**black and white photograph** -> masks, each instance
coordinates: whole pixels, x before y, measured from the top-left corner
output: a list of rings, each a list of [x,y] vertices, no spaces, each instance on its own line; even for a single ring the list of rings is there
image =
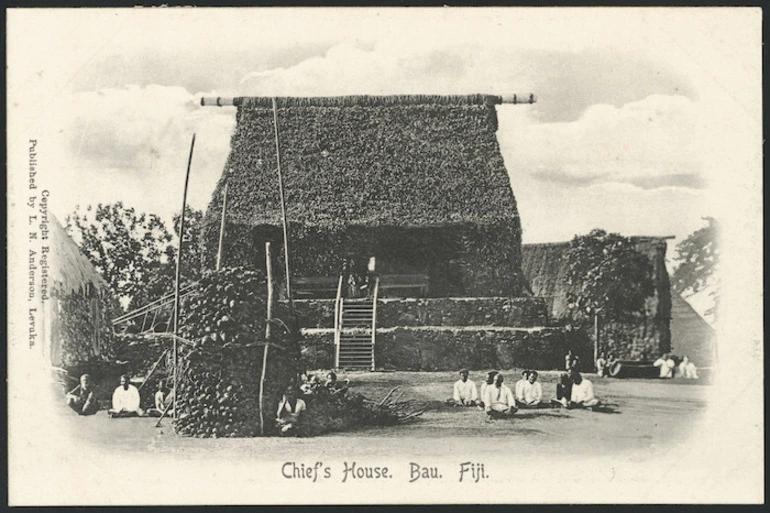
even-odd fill
[[[11,506],[427,504],[756,504],[764,502],[762,10],[758,8],[455,8],[255,8],[8,8],[7,13],[8,499]]]

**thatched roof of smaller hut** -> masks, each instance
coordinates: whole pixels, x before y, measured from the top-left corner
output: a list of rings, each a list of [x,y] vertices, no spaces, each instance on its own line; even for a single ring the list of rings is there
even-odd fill
[[[77,292],[85,293],[89,287],[94,287],[99,291],[109,291],[109,286],[65,230],[53,214],[49,213],[49,245],[51,253],[51,262],[49,274],[55,288],[59,293],[67,295]]]

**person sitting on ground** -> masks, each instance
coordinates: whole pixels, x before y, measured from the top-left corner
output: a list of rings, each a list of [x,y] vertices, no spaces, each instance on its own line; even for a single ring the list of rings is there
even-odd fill
[[[468,379],[469,373],[468,369],[462,369],[459,373],[461,378],[455,382],[453,388],[453,397],[445,402],[452,406],[474,406],[479,404],[477,388],[474,382]]]
[[[551,403],[556,406],[570,407],[572,392],[572,388],[573,384],[569,373],[565,372],[560,374],[559,381],[556,386],[556,397]]]
[[[349,379],[342,383],[337,380],[337,375],[331,370],[327,375],[327,380],[325,386],[326,390],[333,395],[344,395],[348,390]]]
[[[83,374],[80,379],[80,384],[77,389],[77,393],[68,393],[66,396],[67,405],[79,414],[85,416],[92,415],[98,412],[99,406],[95,396],[91,378],[89,374]]]
[[[693,362],[689,360],[688,356],[684,355],[682,361],[679,366],[679,375],[686,379],[699,379],[697,373],[697,368]]]
[[[173,417],[173,407],[168,407],[173,404],[173,391],[171,391],[167,388],[165,380],[160,380],[158,384],[158,388],[154,396],[154,406],[146,411],[146,415],[154,417],[158,417],[162,416],[164,411],[166,412],[166,416]]]
[[[657,360],[652,364],[656,367],[660,368],[659,378],[664,379],[669,379],[673,377],[675,363],[668,353],[665,353]]]
[[[498,373],[495,377],[494,384],[486,388],[486,396],[484,399],[485,411],[489,418],[504,418],[512,416],[517,410],[515,406],[515,398],[510,388],[503,384],[504,380],[503,375]]]
[[[278,406],[276,421],[276,426],[281,436],[297,436],[302,414],[306,409],[306,403],[301,399],[297,397],[297,392],[295,386],[288,386]]]
[[[528,379],[523,389],[522,399],[517,401],[517,406],[525,408],[538,408],[542,399],[542,388],[540,382],[537,381],[538,377],[538,372],[534,370],[529,371]]]
[[[318,393],[321,388],[321,384],[320,380],[317,375],[308,374],[306,379],[300,387],[300,389],[304,395],[310,395]]]
[[[573,353],[571,348],[565,356],[565,370],[569,371],[573,369],[577,368],[579,357]]]
[[[574,370],[570,377],[572,381],[571,400],[571,407],[576,408],[591,408],[600,404],[599,400],[595,398],[592,383],[588,380],[582,377],[580,373]]]
[[[530,370],[523,370],[521,374],[521,378],[515,383],[514,390],[514,395],[517,403],[524,402],[524,389],[528,382],[529,378]]]
[[[601,353],[595,362],[597,374],[600,377],[605,377],[608,369],[607,364],[604,353]]]
[[[482,407],[485,405],[486,392],[489,387],[493,386],[495,377],[499,372],[492,370],[487,372],[484,382],[480,385],[479,406]]]
[[[115,390],[112,397],[112,409],[108,410],[108,415],[112,418],[121,418],[142,416],[142,412],[140,408],[140,395],[138,389],[130,383],[130,377],[125,374],[120,377],[120,385]]]

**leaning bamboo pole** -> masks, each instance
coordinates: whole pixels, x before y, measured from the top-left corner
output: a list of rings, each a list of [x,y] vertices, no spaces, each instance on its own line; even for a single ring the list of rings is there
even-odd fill
[[[223,241],[225,229],[225,221],[226,213],[227,197],[228,185],[229,184],[225,183],[223,195],[223,200],[221,218],[218,246],[216,265],[216,269],[217,271],[221,270],[221,263],[223,247]]]
[[[266,322],[265,333],[265,344],[263,352],[263,358],[260,381],[259,396],[259,403],[260,423],[261,435],[265,434],[263,410],[264,412],[264,388],[266,376],[266,370],[270,340],[271,340],[271,327],[273,299],[272,271],[270,245],[270,242],[266,242],[265,248],[266,262],[267,288]]]
[[[173,405],[175,413],[176,407],[178,368],[178,346],[176,337],[178,337],[180,301],[179,301],[181,261],[183,248],[185,214],[190,171],[195,141],[195,134],[193,134],[191,144],[185,181],[179,231],[179,245],[176,262],[174,304],[174,332],[175,337],[173,343],[173,370],[174,392]]]

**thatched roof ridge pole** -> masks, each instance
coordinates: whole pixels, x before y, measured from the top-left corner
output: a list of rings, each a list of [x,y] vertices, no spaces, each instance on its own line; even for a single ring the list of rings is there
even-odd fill
[[[282,107],[350,107],[354,106],[377,107],[433,104],[446,105],[483,105],[492,106],[502,104],[532,104],[537,102],[536,96],[530,92],[525,94],[511,94],[502,96],[486,94],[452,95],[362,95],[320,97],[282,97],[278,99]],[[201,106],[235,106],[239,107],[247,103],[248,107],[269,109],[278,100],[274,97],[202,97],[200,101]]]
[[[277,168],[279,187],[279,192],[281,204],[282,222],[284,245],[286,291],[292,312],[294,309],[293,300],[291,292],[291,278],[289,264],[289,257],[288,236],[285,199],[283,181],[283,177],[281,167],[281,159],[279,139],[277,112],[277,103],[275,98],[272,99],[276,152]]]
[[[178,337],[179,320],[180,300],[179,302],[181,261],[183,246],[185,213],[190,171],[196,135],[193,133],[187,167],[184,189],[182,208],[180,220],[179,237],[179,247],[177,255],[175,277],[174,321],[173,362],[173,366],[174,393],[173,404],[175,415],[177,411],[176,406],[176,399],[178,394],[177,381],[177,377],[178,371],[177,367],[178,353],[178,346],[176,337]]]

